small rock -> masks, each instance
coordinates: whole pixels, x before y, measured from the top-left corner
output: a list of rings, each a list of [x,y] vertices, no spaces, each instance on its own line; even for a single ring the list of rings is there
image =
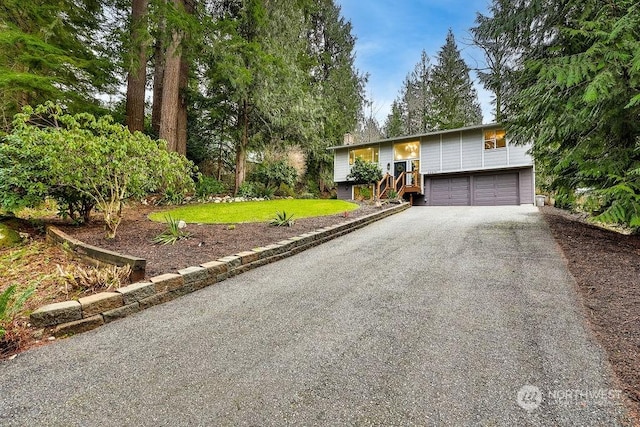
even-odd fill
[[[178,228],[181,229],[185,228],[187,225],[185,221],[181,220],[179,220],[178,223]]]

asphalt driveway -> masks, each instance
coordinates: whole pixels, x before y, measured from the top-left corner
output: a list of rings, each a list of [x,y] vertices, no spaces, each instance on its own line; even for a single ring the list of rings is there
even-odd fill
[[[584,324],[571,279],[543,219],[534,207],[462,208],[416,207],[310,250],[78,336],[19,355],[15,360],[0,362],[0,425],[92,426],[97,425],[163,426],[268,425],[614,425],[622,423],[621,395],[613,383],[603,353]]]

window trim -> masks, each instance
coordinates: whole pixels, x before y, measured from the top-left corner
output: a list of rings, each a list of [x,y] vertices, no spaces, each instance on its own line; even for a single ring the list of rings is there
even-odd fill
[[[484,150],[499,150],[506,149],[507,146],[506,133],[504,129],[492,129],[483,131],[483,144]],[[503,145],[498,147],[498,141],[502,141]]]
[[[349,166],[352,166],[355,162],[356,157],[355,152],[360,151],[371,149],[371,159],[365,159],[362,157],[366,162],[373,163],[379,163],[379,146],[370,146],[372,147],[353,148],[348,150],[348,160]]]

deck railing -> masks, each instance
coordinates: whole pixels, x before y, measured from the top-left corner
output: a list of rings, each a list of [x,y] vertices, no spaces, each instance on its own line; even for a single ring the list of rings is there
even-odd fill
[[[419,186],[419,171],[415,170],[410,172],[404,171],[396,178],[388,173],[384,175],[382,179],[378,183],[376,189],[376,196],[378,199],[387,198],[390,190],[395,190],[398,198],[401,198],[407,190],[407,186],[413,189]]]

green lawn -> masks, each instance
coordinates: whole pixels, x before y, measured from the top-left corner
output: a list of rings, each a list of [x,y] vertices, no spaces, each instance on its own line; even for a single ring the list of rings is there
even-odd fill
[[[279,200],[221,203],[212,203],[182,206],[174,209],[153,213],[148,216],[152,221],[164,222],[166,215],[170,214],[173,219],[183,220],[188,223],[234,223],[263,222],[273,219],[277,212],[285,212],[289,215],[293,213],[293,219],[331,215],[354,210],[358,208],[357,204],[341,200],[329,199],[325,200],[311,199],[283,199]]]

